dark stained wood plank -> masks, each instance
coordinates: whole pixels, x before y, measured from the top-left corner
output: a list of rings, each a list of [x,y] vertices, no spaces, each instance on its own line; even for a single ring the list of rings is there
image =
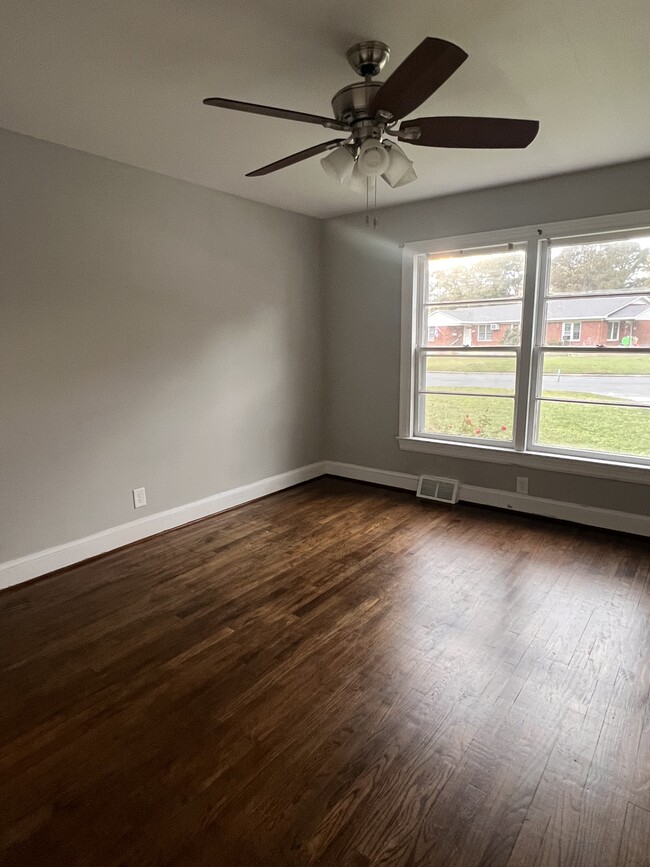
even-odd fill
[[[326,865],[346,867],[647,867],[650,835],[650,548],[644,540],[467,506],[447,507],[420,503],[410,494],[334,479],[321,479],[103,556],[0,595],[0,865],[51,867],[234,867]]]
[[[617,859],[619,867],[646,867],[650,858],[650,812],[628,801],[621,839],[621,844]]]

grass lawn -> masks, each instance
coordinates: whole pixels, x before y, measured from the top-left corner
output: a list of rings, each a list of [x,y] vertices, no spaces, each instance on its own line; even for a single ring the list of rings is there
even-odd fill
[[[636,407],[591,406],[543,402],[541,407],[538,443],[542,444],[622,454],[650,456],[650,410]],[[512,398],[467,396],[461,394],[457,396],[439,395],[427,395],[425,399],[425,429],[429,432],[445,435],[508,441],[512,439],[514,403]],[[553,396],[592,400],[602,400],[598,395],[567,392],[556,392]]]
[[[650,410],[645,408],[576,405],[555,403],[542,403],[540,411],[539,433],[538,442],[544,445],[556,445],[581,449],[644,456],[650,456]]]
[[[545,358],[544,373],[555,374],[558,368],[565,374],[616,374],[620,375],[637,374],[650,375],[650,354],[625,356],[621,355],[578,355],[549,356]],[[427,370],[434,372],[452,371],[461,373],[490,372],[515,372],[515,359],[504,357],[478,357],[470,355],[462,356],[439,356],[427,358]]]
[[[425,399],[425,428],[428,432],[454,436],[465,436],[480,439],[494,439],[508,441],[512,439],[514,404],[513,398],[437,395],[427,395]]]
[[[650,354],[636,355],[627,357],[623,355],[607,356],[595,355],[570,356],[545,356],[544,373],[553,374],[560,368],[563,373],[583,374],[650,375]]]

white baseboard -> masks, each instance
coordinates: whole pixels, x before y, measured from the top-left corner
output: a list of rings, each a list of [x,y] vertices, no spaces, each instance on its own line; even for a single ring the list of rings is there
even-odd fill
[[[459,489],[460,499],[466,502],[487,505],[520,512],[574,522],[600,528],[619,531],[650,537],[650,517],[613,510],[598,508],[504,491],[462,484]],[[325,461],[326,472],[331,475],[379,484],[415,492],[419,476],[332,461]]]
[[[324,462],[318,462],[233,489],[190,503],[161,512],[20,558],[0,564],[0,589],[24,582],[142,539],[214,514],[323,475],[326,471]]]
[[[326,473],[330,475],[392,487],[413,491],[417,489],[418,480],[417,476],[394,471],[383,470],[347,463],[326,460],[324,464]]]

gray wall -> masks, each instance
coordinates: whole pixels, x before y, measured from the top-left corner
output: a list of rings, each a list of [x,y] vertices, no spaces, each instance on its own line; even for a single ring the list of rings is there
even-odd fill
[[[333,460],[410,473],[437,473],[480,486],[515,491],[515,477],[523,471],[503,465],[401,452],[395,438],[398,432],[401,278],[401,251],[398,244],[490,230],[650,208],[650,159],[639,162],[431,200],[380,211],[378,231],[367,229],[363,214],[328,221],[325,228],[324,253],[326,368],[327,373],[324,404],[327,408],[326,457]],[[650,492],[646,486],[526,469],[530,494],[650,515]]]
[[[0,563],[321,459],[320,264],[320,222],[24,136],[0,130]],[[134,512],[130,489],[146,485],[149,506]]]

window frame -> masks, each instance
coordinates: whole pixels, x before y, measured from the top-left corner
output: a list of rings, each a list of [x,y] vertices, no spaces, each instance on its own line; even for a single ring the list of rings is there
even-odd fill
[[[492,331],[490,327],[489,323],[481,323],[477,325],[477,342],[486,343],[492,343]],[[484,336],[480,336],[482,332]]]
[[[542,339],[543,316],[540,307],[544,301],[548,239],[564,244],[596,241],[601,233],[604,239],[613,240],[610,233],[617,233],[620,240],[642,236],[650,225],[650,210],[536,225],[402,244],[402,335],[400,377],[399,447],[404,450],[457,457],[643,483],[650,483],[650,460],[646,458],[541,446],[532,442],[537,426],[537,403],[536,388],[544,352],[566,351],[566,344],[558,347],[543,347]],[[415,365],[417,361],[416,329],[420,306],[418,293],[425,280],[428,256],[482,247],[488,249],[510,244],[526,244],[526,265],[517,371],[515,386],[515,418],[512,444],[503,445],[431,435],[415,435],[417,387]],[[572,346],[571,352],[612,352],[613,348]],[[482,347],[464,348],[464,352],[487,351],[487,340]],[[650,352],[650,348],[637,348],[635,352]],[[444,351],[444,347],[428,347],[434,351]]]
[[[607,335],[606,342],[619,342],[620,338],[620,320],[610,320],[607,324]],[[610,337],[610,326],[616,326],[615,330],[616,332],[614,337]]]
[[[581,338],[582,330],[582,321],[576,321],[570,320],[562,322],[562,331],[561,340],[568,343],[579,342]],[[565,338],[565,331],[568,325],[570,330],[570,336]],[[575,336],[576,330],[577,325],[577,336]]]

